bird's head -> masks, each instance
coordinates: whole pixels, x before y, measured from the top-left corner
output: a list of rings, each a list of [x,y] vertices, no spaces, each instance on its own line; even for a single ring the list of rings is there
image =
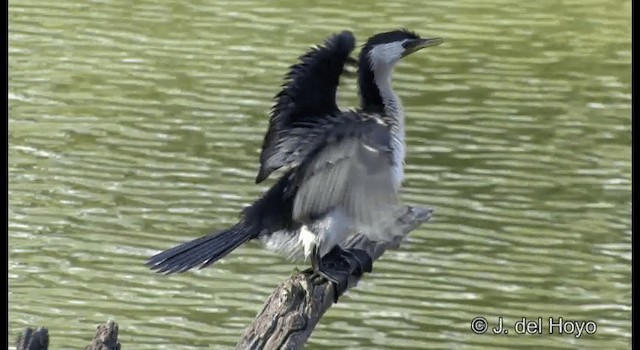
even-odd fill
[[[444,39],[438,38],[421,38],[415,33],[405,29],[401,29],[377,34],[369,38],[361,50],[359,57],[358,78],[361,108],[366,111],[375,111],[379,112],[384,110],[385,106],[381,92],[381,87],[388,92],[390,88],[391,79],[393,68],[397,62],[408,55],[424,48],[438,45],[442,43]]]
[[[377,70],[377,68],[391,68],[401,59],[415,52],[424,48],[438,45],[442,43],[444,39],[438,38],[422,38],[417,34],[405,29],[379,33],[369,38],[362,49],[360,56],[361,61],[368,61],[372,69]]]

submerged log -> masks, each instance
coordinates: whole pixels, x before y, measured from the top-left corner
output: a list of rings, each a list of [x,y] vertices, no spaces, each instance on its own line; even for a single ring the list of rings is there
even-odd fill
[[[334,303],[334,289],[332,283],[326,282],[317,285],[311,282],[310,275],[305,272],[299,272],[278,286],[266,301],[262,309],[252,323],[245,331],[236,349],[301,349],[304,345],[322,316]],[[376,261],[386,250],[398,247],[407,235],[421,224],[430,220],[432,213],[431,209],[416,207],[406,207],[404,211],[399,214],[394,225],[386,229],[393,231],[390,235],[396,238],[390,242],[375,242],[368,239],[362,234],[352,236],[344,248],[364,249]],[[355,286],[360,278],[351,275],[348,288]]]

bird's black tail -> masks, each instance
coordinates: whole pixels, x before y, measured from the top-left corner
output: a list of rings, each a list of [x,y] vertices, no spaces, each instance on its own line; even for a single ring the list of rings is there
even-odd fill
[[[208,266],[220,259],[244,243],[255,237],[258,234],[254,228],[242,219],[239,223],[223,231],[198,238],[162,252],[148,259],[146,263],[154,271],[168,274],[184,272],[199,265],[203,268]]]

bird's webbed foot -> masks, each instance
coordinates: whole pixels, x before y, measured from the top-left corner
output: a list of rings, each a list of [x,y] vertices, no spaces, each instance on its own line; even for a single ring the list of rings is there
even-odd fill
[[[350,274],[359,277],[366,272],[372,272],[372,259],[366,251],[359,249],[349,249],[345,250],[336,245],[330,252],[321,257],[315,247],[312,253],[311,258],[312,269],[310,271],[312,283],[320,284],[328,281],[333,284],[335,292],[334,302],[337,302],[338,298],[347,290]]]
[[[370,255],[365,250],[356,248],[346,249],[336,246],[332,252],[336,251],[349,267],[350,274],[360,277],[365,273],[370,273],[372,270],[373,261]]]

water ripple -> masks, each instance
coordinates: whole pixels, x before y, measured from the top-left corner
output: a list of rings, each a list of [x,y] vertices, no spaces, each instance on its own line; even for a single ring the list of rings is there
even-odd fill
[[[128,2],[116,0],[59,3],[26,0],[10,3],[9,52],[9,335],[16,335],[24,326],[48,325],[54,348],[76,348],[96,324],[114,317],[120,324],[123,344],[136,350],[234,346],[272,289],[292,272],[294,265],[251,242],[210,269],[174,276],[154,275],[142,264],[147,257],[180,242],[234,223],[240,210],[267,187],[252,185],[268,111],[285,70],[307,47],[342,29],[354,30],[361,45],[364,37],[386,28],[408,27],[422,34],[446,37],[445,45],[408,58],[397,69],[394,85],[403,99],[407,115],[408,149],[404,201],[437,209],[433,222],[415,231],[401,248],[386,254],[367,277],[326,314],[311,338],[309,348],[391,349],[466,348],[512,349],[515,337],[521,349],[628,348],[631,337],[631,269],[630,2],[581,1],[513,3],[507,0],[461,1],[345,3],[331,0],[326,6],[291,3],[258,4],[254,0],[176,3]],[[495,337],[473,335],[468,323],[478,315],[515,322],[523,317],[559,317],[597,321],[596,336]],[[354,79],[343,79],[338,99],[344,107],[358,103]]]

